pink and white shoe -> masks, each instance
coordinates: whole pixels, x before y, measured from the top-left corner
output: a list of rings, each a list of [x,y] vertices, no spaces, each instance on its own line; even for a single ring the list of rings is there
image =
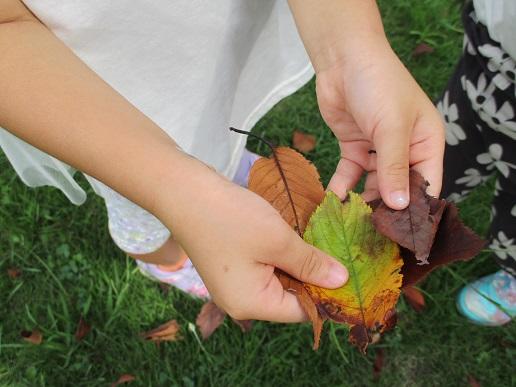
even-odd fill
[[[187,259],[182,268],[171,272],[160,269],[158,265],[137,260],[137,264],[140,271],[143,275],[152,280],[165,283],[175,287],[194,297],[202,299],[207,299],[211,298],[207,289],[199,275],[189,259]]]

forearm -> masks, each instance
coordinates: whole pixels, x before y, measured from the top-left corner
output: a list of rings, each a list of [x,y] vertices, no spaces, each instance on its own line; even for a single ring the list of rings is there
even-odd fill
[[[337,63],[354,59],[362,52],[366,55],[364,48],[371,46],[383,46],[388,45],[384,32],[380,14],[375,0],[289,0],[289,4],[293,14],[300,34],[315,69],[317,73],[333,66]]]
[[[183,191],[190,187],[195,190],[195,184],[190,185],[184,180],[188,174],[215,175],[201,164],[180,152],[173,141],[154,123],[134,107],[92,71],[46,28],[35,19],[31,21],[0,23],[0,125],[24,140],[82,171],[97,178],[122,194],[160,217],[166,211],[163,204],[166,200],[183,203],[191,193]],[[165,219],[169,228],[172,219]],[[173,193],[168,187],[175,187]]]

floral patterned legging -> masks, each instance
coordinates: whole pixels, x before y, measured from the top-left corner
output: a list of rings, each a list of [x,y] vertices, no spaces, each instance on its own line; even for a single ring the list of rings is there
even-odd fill
[[[463,18],[465,28],[464,51],[455,72],[437,106],[443,117],[446,125],[446,145],[444,167],[444,176],[442,196],[451,200],[459,201],[475,187],[485,181],[493,174],[497,175],[495,195],[492,205],[492,221],[490,233],[490,247],[497,262],[509,273],[516,276],[516,82],[516,61],[504,51],[500,44],[490,38],[486,27],[478,22],[471,4],[465,11]]]

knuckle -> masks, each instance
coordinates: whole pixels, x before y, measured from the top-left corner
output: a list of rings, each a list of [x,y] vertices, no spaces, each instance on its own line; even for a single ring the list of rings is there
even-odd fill
[[[315,275],[321,271],[322,265],[322,259],[320,259],[315,250],[309,249],[307,256],[303,260],[299,270],[299,279],[303,280],[311,278]]]
[[[386,165],[385,171],[386,175],[392,177],[404,177],[408,176],[408,164],[400,162],[392,162]]]

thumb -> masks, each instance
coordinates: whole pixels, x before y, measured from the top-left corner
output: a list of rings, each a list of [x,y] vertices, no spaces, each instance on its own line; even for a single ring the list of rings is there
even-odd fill
[[[294,241],[288,249],[286,254],[276,258],[275,262],[270,262],[270,264],[281,269],[301,281],[326,288],[337,288],[345,284],[348,279],[348,270],[334,258],[328,255],[322,251],[308,244],[294,234]]]
[[[375,132],[374,143],[377,155],[377,178],[379,191],[384,202],[391,208],[397,210],[403,209],[407,207],[409,203],[409,158],[410,128],[402,126],[400,128],[399,123],[391,126],[382,125],[383,127],[378,127]]]

